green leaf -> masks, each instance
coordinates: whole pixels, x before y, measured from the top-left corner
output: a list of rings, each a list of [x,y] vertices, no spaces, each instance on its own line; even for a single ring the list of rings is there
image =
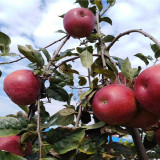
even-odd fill
[[[68,125],[72,123],[74,119],[75,110],[71,108],[66,108],[64,109],[63,109],[59,111],[55,114],[53,116],[52,115],[48,121],[49,126],[60,125],[64,126]]]
[[[33,50],[33,52],[39,63],[39,64],[44,65],[44,60],[40,52],[36,50]]]
[[[55,32],[60,33],[65,33],[66,35],[66,32],[62,30],[58,30]]]
[[[155,53],[155,57],[156,59],[160,57],[160,48],[155,44],[151,44],[151,48],[154,53]]]
[[[111,35],[106,35],[108,36],[105,36],[102,40],[105,42],[112,42],[115,37]]]
[[[11,42],[11,40],[9,36],[2,32],[0,32],[0,51],[3,53],[9,53],[10,49],[9,46]]]
[[[78,79],[79,77],[79,82],[78,82],[80,86],[82,86],[86,84],[87,82],[87,80],[83,77],[79,76]]]
[[[49,97],[59,101],[67,101],[69,97],[67,92],[61,87],[57,85],[52,86],[54,85],[50,86],[52,87],[47,88],[47,92]]]
[[[103,8],[103,6],[101,0],[95,0],[94,2],[98,8],[100,12]]]
[[[48,51],[44,48],[40,48],[40,49],[44,54],[47,60],[48,63],[51,59],[51,57]]]
[[[103,21],[109,23],[111,26],[112,24],[112,20],[108,17],[101,17],[100,20],[101,23]]]
[[[22,130],[10,129],[0,129],[0,137],[6,137],[19,134],[21,131]]]
[[[121,71],[121,67],[124,60],[118,57],[112,56],[112,58],[116,60],[117,62],[118,60],[118,66]]]
[[[23,111],[25,111],[26,114],[30,113],[29,112],[29,108],[26,104],[26,106],[18,105]]]
[[[42,100],[40,103],[40,108],[41,108],[40,112],[41,122],[44,123],[50,118],[50,116],[48,112],[46,111],[45,106],[44,107]]]
[[[21,157],[14,154],[8,153],[10,152],[2,151],[0,149],[0,160],[28,160],[25,158]]]
[[[85,138],[87,139],[84,139],[80,146],[78,147],[78,151],[79,150],[84,153],[88,154],[92,154],[96,153],[97,149],[95,144],[96,143],[91,140],[93,139],[88,138],[90,139]]]
[[[94,70],[98,68],[102,68],[102,62],[101,57],[98,57],[93,63],[91,66],[91,76],[94,77],[99,73],[94,72]]]
[[[86,8],[88,8],[89,2],[88,0],[76,0],[75,4],[76,3],[79,3],[80,6]]]
[[[116,78],[115,74],[113,74],[115,73],[110,70],[104,69],[102,69],[97,68],[93,71],[99,74],[101,74],[108,78],[113,82]]]
[[[132,68],[131,69],[131,64],[128,58],[126,58],[122,63],[121,70],[122,74],[127,78],[125,79],[128,79],[131,83],[134,77],[134,72]]]
[[[81,61],[82,65],[86,68],[90,68],[93,62],[93,57],[91,53],[87,50],[86,50],[82,52],[80,56]]]
[[[108,3],[112,6],[115,4],[116,0],[107,0],[107,4]]]
[[[96,6],[93,6],[88,8],[91,12],[92,11],[93,14],[96,15],[96,8],[97,10]]]
[[[0,56],[8,56],[13,57],[20,56],[18,54],[14,53],[4,53],[0,54]]]
[[[149,62],[146,56],[145,56],[141,53],[137,53],[139,54],[133,55],[139,58],[147,65],[149,64]]]
[[[86,128],[87,130],[100,128],[104,126],[106,124],[103,122],[99,122],[91,125],[85,126],[80,127],[82,128]]]
[[[2,72],[0,70],[0,78],[2,76]]]
[[[42,160],[57,160],[57,158],[41,158],[43,159],[39,159]]]
[[[78,148],[78,147],[82,141],[85,135],[85,130],[80,128],[76,129],[64,128],[59,128],[55,129],[52,129],[46,134],[47,140],[48,143],[53,144],[54,153],[55,152],[59,154],[63,154],[67,153],[67,152],[75,149]]]
[[[109,69],[110,67],[112,71],[114,71],[118,76],[118,70],[108,58],[106,60],[107,67],[108,65]]]
[[[30,48],[19,45],[18,44],[18,49],[20,53],[24,55],[27,59],[34,63],[35,63],[39,62],[33,52]]]

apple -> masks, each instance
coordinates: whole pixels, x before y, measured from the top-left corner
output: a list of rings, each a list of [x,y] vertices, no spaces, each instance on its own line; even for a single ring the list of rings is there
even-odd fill
[[[160,117],[159,115],[156,115],[150,112],[149,112],[146,110],[140,107],[137,113],[136,114],[126,125],[133,128],[144,128],[149,127],[153,125],[157,122],[158,122],[158,121]]]
[[[14,136],[4,137],[0,137],[0,150],[2,150],[15,154],[19,156],[25,156],[27,154],[31,154],[32,152],[32,145],[30,140],[26,147],[23,147],[20,143],[20,141],[21,137],[16,135],[12,135]]]
[[[7,76],[4,80],[4,90],[8,96],[9,96],[12,101],[18,105],[28,105],[34,103],[38,98],[40,94],[40,90],[41,86],[40,78],[37,76],[35,76],[31,70],[18,70],[14,72],[13,72]]]
[[[94,15],[89,9],[85,8],[76,8],[69,10],[65,15],[63,21],[64,27],[67,33],[71,36],[75,38],[81,38],[89,36],[94,28],[95,24],[95,19]]]
[[[100,120],[108,124],[115,125],[124,124],[128,122],[135,116],[137,109],[137,103],[134,94],[133,90],[126,86],[121,84],[112,84],[102,88],[97,92],[93,98],[92,107],[94,115]]]
[[[153,66],[146,69],[142,72],[140,74],[137,78],[136,81],[134,90],[135,94],[135,96],[142,107],[150,112],[157,114],[160,114],[160,64]]]
[[[160,146],[160,128],[156,131],[155,136],[155,138],[158,145]]]

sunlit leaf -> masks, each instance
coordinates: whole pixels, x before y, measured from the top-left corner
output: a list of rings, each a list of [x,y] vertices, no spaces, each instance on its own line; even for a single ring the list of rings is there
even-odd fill
[[[86,68],[90,68],[93,62],[93,57],[91,53],[87,50],[86,50],[82,52],[80,56],[81,61],[82,65]]]

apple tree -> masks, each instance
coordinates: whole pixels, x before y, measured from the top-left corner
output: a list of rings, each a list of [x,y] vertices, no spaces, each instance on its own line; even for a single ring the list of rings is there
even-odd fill
[[[112,21],[109,17],[105,17],[105,13],[116,3],[115,0],[108,0],[102,3],[102,0],[77,0],[76,3],[80,4],[80,8],[75,8],[62,15],[65,30],[57,30],[61,33],[66,35],[47,46],[36,49],[29,45],[23,46],[19,44],[18,47],[19,53],[13,53],[10,49],[11,38],[4,33],[0,31],[0,43],[1,57],[6,57],[10,56],[18,58],[13,61],[5,61],[0,64],[5,65],[18,62],[26,58],[30,62],[28,66],[31,70],[18,70],[5,77],[4,84],[4,90],[11,100],[19,106],[22,110],[15,115],[11,114],[4,117],[0,117],[0,159],[7,160],[13,159],[18,160],[107,160],[133,159],[146,160],[150,158],[160,158],[160,134],[159,130],[160,106],[160,65],[156,64],[160,55],[160,42],[152,36],[140,29],[132,29],[116,35],[102,33],[101,28],[102,22],[112,26]],[[132,68],[129,58],[124,59],[110,55],[110,50],[114,44],[124,36],[129,35],[136,32],[152,40],[151,48],[154,53],[154,57],[146,56],[141,53],[134,55],[146,64],[147,69],[142,69],[142,67]],[[61,102],[65,102],[64,108],[52,115],[46,111],[45,105],[53,100]],[[70,40],[70,36],[79,40],[79,45],[73,49],[62,50],[63,46]],[[83,67],[86,71],[87,75],[81,75],[79,70],[73,67],[79,58]],[[59,46],[53,54],[46,49],[59,42]],[[115,135],[121,139],[117,142],[112,139]],[[76,96],[76,105],[71,104]],[[122,141],[126,137],[133,137],[128,140]],[[1,70],[0,76],[4,73]],[[70,89],[77,91],[70,92]],[[149,63],[151,67],[148,67]]]

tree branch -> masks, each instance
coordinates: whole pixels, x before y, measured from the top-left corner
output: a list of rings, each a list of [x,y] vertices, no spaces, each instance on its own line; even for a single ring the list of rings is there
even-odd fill
[[[65,36],[59,39],[48,45],[43,48],[47,48],[60,41],[67,37],[67,35],[65,35]],[[39,51],[41,51],[40,48]]]
[[[40,123],[40,99],[38,99],[37,104],[37,115],[38,113],[37,122],[37,131],[39,142],[40,149],[39,150],[40,152],[39,157],[41,160],[42,156],[42,148],[43,144],[41,136]]]
[[[159,48],[160,46],[160,42],[151,35],[149,33],[145,32],[141,29],[131,29],[133,30],[129,30],[125,32],[121,33],[116,37],[113,39],[113,40],[105,49],[109,51],[110,49],[116,41],[118,41],[120,37],[127,35],[131,33],[136,32],[140,33],[146,37],[150,38]]]
[[[78,112],[78,115],[76,120],[75,127],[79,127],[78,126],[80,119],[82,111],[82,105],[80,104]]]
[[[58,48],[55,53],[54,53],[52,58],[48,64],[46,68],[47,69],[49,69],[55,58],[57,56],[61,49],[70,37],[68,34],[67,36],[62,43]]]
[[[13,61],[0,63],[0,65],[9,64],[20,61],[21,60],[27,57],[22,57],[18,59]]]
[[[148,160],[148,156],[147,155],[144,147],[141,140],[141,137],[140,137],[138,129],[134,128],[129,128],[129,132],[130,131],[135,145],[137,150],[138,156],[140,160]]]

